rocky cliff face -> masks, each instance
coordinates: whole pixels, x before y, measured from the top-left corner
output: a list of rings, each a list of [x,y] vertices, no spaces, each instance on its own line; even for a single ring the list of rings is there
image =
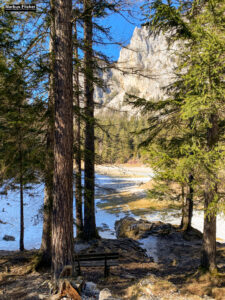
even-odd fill
[[[119,59],[115,66],[115,68],[103,73],[102,78],[106,81],[108,89],[104,92],[100,89],[96,89],[95,94],[96,102],[103,104],[102,109],[112,108],[118,110],[131,112],[132,108],[124,103],[125,92],[131,94],[147,99],[151,98],[158,99],[166,96],[165,87],[172,82],[174,75],[174,69],[176,65],[175,52],[178,48],[177,44],[169,47],[166,36],[162,34],[155,37],[153,35],[149,35],[149,31],[145,28],[135,28],[132,38],[129,45],[121,50]]]

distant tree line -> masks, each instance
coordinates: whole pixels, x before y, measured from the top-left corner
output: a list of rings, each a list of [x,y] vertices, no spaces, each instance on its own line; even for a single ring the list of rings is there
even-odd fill
[[[131,116],[133,115],[117,112],[106,112],[100,114],[96,116],[97,122],[95,133],[96,157],[96,163],[102,164],[107,163],[113,164],[116,163],[125,163],[131,160],[139,162],[142,160],[143,156],[142,150],[138,147],[143,139],[143,134],[141,134],[141,130],[147,125],[146,119],[141,116]]]

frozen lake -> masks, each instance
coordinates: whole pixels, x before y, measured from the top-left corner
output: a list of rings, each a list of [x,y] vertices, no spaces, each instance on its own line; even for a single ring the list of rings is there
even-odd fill
[[[147,182],[151,176],[135,178],[115,178],[96,174],[96,225],[100,228],[99,232],[102,237],[107,238],[115,238],[114,223],[121,218],[128,215],[139,219],[140,217],[128,212],[117,211],[114,213],[111,211],[104,210],[97,206],[103,201],[104,201],[104,191],[106,194],[134,186],[141,183]],[[1,203],[0,218],[0,250],[19,250],[19,235],[20,227],[19,216],[20,212],[19,197],[19,192],[9,192],[7,196],[1,195],[0,198]],[[24,240],[25,249],[39,248],[41,243],[42,227],[43,224],[40,210],[43,204],[43,195],[44,197],[43,185],[41,185],[36,187],[24,195],[24,223],[25,227]],[[166,222],[174,224],[180,224],[180,216],[178,211],[172,210],[164,212],[159,212],[145,213],[144,217],[150,221],[156,221],[160,220]],[[225,222],[223,217],[220,214],[217,219],[217,237],[225,241]],[[202,231],[203,227],[203,212],[195,210],[193,218],[193,227],[194,227]],[[3,240],[3,235],[11,235],[15,237],[15,241],[7,241]],[[103,195],[99,198],[99,194]]]

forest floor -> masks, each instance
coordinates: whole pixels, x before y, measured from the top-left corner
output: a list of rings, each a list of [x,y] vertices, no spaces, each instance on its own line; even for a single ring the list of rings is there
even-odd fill
[[[103,239],[91,244],[89,248],[85,249],[85,253],[88,251],[117,251],[120,253],[119,266],[111,267],[111,276],[107,279],[104,278],[104,268],[82,268],[82,272],[85,282],[92,282],[96,283],[99,289],[108,288],[117,299],[133,300],[138,299],[142,295],[152,295],[148,297],[139,299],[176,300],[191,300],[210,299],[225,300],[225,247],[218,244],[217,256],[219,269],[219,273],[212,276],[203,273],[198,269],[201,244],[196,242],[193,247],[187,243],[183,246],[166,239],[161,241],[161,246],[159,250],[164,257],[157,262],[146,256],[142,249],[139,247],[138,243],[130,239],[119,239],[109,240]],[[33,271],[33,265],[37,251],[12,252],[8,251],[0,252],[0,300],[6,300],[27,299],[31,300],[40,299],[48,299],[49,297],[51,275],[49,269],[44,269],[37,271]]]

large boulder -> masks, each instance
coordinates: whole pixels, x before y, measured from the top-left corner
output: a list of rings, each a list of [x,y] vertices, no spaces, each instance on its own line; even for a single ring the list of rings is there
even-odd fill
[[[146,220],[141,219],[137,220],[131,217],[125,217],[115,222],[115,229],[117,238],[133,238],[131,239],[137,240],[145,238],[149,236],[149,235],[164,236],[169,236],[174,232],[176,231],[176,227],[175,227],[168,223],[164,223],[160,221],[154,222],[150,222]]]
[[[131,238],[135,240],[137,240],[143,238],[149,234],[152,228],[152,223],[149,222],[141,219],[139,220],[135,220],[134,218],[130,217],[125,217],[115,222],[115,229],[117,238]]]

